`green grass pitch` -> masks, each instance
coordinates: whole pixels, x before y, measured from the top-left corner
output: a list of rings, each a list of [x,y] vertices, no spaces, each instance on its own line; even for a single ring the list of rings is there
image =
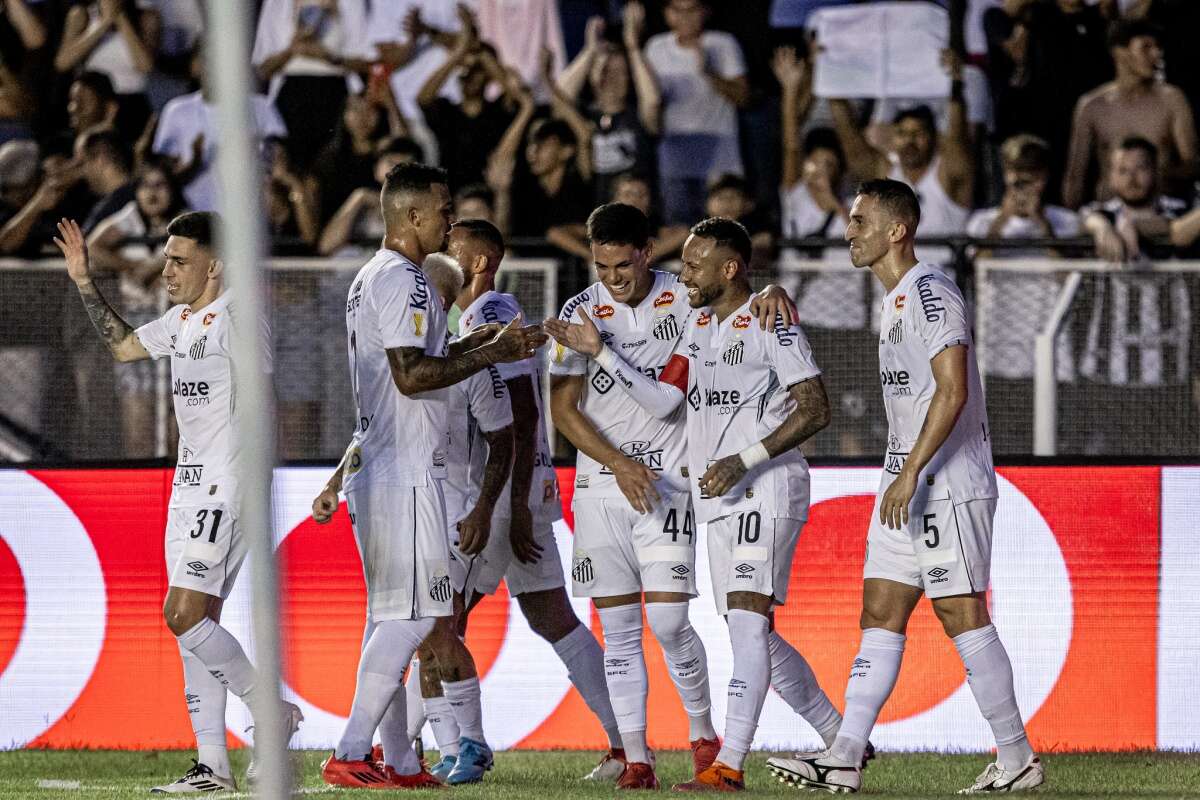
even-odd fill
[[[147,787],[178,777],[190,764],[190,754],[182,752],[42,751],[0,751],[0,800],[82,800],[86,798],[148,798]],[[1166,798],[1200,797],[1200,754],[1123,753],[1119,754],[1050,754],[1043,757],[1047,767],[1047,785],[1031,794],[1043,798],[1147,797]],[[579,780],[599,760],[596,752],[498,752],[495,767],[482,784],[452,789],[454,797],[465,800],[612,798],[616,793],[611,785],[595,785]],[[883,754],[867,769],[863,794],[910,798],[948,797],[969,784],[989,759],[985,755]],[[319,763],[328,753],[303,750],[294,754],[303,769],[303,796],[380,797],[450,796],[442,791],[335,790],[324,786],[319,779]],[[824,797],[778,783],[765,768],[766,753],[753,753],[747,764],[747,782],[750,795],[782,797]],[[690,776],[690,756],[684,753],[664,752],[658,756],[658,774],[664,788]],[[244,768],[248,753],[239,750],[232,755],[238,776]],[[249,793],[223,794],[219,797],[249,797]]]

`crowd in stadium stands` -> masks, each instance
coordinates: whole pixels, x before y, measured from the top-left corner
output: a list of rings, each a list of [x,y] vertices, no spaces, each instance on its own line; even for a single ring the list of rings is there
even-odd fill
[[[643,208],[657,228],[655,259],[676,258],[690,225],[709,214],[738,218],[752,233],[757,263],[805,250],[795,239],[841,237],[856,181],[889,175],[912,184],[922,204],[922,236],[1090,240],[1099,257],[1124,262],[1196,252],[1200,231],[1197,136],[1192,112],[1200,101],[1200,3],[1193,0],[943,0],[942,31],[912,31],[912,42],[947,41],[938,57],[951,82],[944,100],[817,96],[813,67],[822,50],[813,22],[826,7],[872,5],[867,0],[260,0],[251,62],[258,84],[251,104],[261,144],[263,217],[275,255],[356,256],[373,251],[383,231],[377,196],[384,175],[396,163],[421,160],[448,168],[458,215],[490,218],[511,238],[543,240],[567,255],[588,259],[583,222],[595,205],[616,199]],[[45,254],[58,218],[78,218],[131,317],[151,312],[157,276],[152,249],[123,240],[162,235],[164,222],[181,209],[219,209],[215,160],[220,141],[202,47],[206,36],[203,0],[0,0],[0,257]],[[1028,383],[1028,358],[1013,357],[1007,377]],[[151,391],[149,375],[129,373],[127,392]],[[582,265],[563,276],[567,288],[585,282]],[[995,253],[1050,253],[1043,247]]]

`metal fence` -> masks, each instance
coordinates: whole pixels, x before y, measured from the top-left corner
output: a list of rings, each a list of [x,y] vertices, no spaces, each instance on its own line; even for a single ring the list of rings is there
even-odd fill
[[[1184,456],[1200,453],[1200,378],[1196,315],[1200,311],[1200,262],[1174,261],[1120,266],[1089,260],[1021,255],[972,258],[974,243],[950,239],[947,249],[918,254],[943,258],[974,306],[980,367],[984,378],[995,451],[998,455]],[[0,260],[0,460],[8,462],[113,460],[173,457],[174,436],[167,363],[114,364],[93,330],[58,258],[35,261]],[[877,375],[878,315],[882,289],[869,272],[851,269],[841,243],[807,241],[782,247],[772,265],[753,274],[755,286],[777,281],[795,297],[831,398],[834,421],[806,447],[810,455],[835,458],[874,457],[885,449],[886,427]],[[268,262],[281,456],[285,460],[337,460],[354,425],[344,344],[344,303],[349,284],[364,258],[273,259]],[[516,294],[531,321],[555,314],[563,301],[593,279],[587,264],[564,256],[508,256],[499,276],[500,289]],[[134,325],[162,312],[165,300],[125,310]],[[123,298],[115,278],[104,288],[109,298]],[[557,455],[569,456],[565,442],[558,442]]]

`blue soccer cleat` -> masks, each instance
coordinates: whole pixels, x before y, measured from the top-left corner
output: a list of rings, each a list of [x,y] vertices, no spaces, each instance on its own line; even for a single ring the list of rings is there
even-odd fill
[[[456,762],[446,778],[446,783],[450,785],[458,785],[478,782],[482,780],[484,773],[493,767],[493,754],[491,749],[485,744],[462,736],[459,741],[460,749]]]
[[[430,773],[445,783],[457,762],[457,755],[448,754],[441,757],[439,761],[430,768]]]

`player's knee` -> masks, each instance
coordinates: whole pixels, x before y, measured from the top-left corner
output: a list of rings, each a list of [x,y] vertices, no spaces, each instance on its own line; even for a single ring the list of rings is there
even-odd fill
[[[670,650],[677,646],[694,633],[688,616],[686,603],[646,603],[646,614],[649,625],[656,639],[665,650]]]
[[[953,638],[965,632],[986,626],[990,621],[985,602],[981,598],[969,597],[935,599],[931,604],[948,637]]]
[[[896,633],[904,634],[906,627],[907,617],[898,610],[881,603],[864,603],[860,619],[860,628],[864,630],[875,628],[886,630]]]
[[[205,608],[178,601],[169,596],[163,607],[164,619],[168,628],[176,637],[181,636],[202,621],[205,616]]]
[[[538,636],[551,643],[558,641],[573,631],[580,623],[563,592],[562,598],[555,597],[553,592],[534,592],[518,596],[518,602],[531,629]]]

